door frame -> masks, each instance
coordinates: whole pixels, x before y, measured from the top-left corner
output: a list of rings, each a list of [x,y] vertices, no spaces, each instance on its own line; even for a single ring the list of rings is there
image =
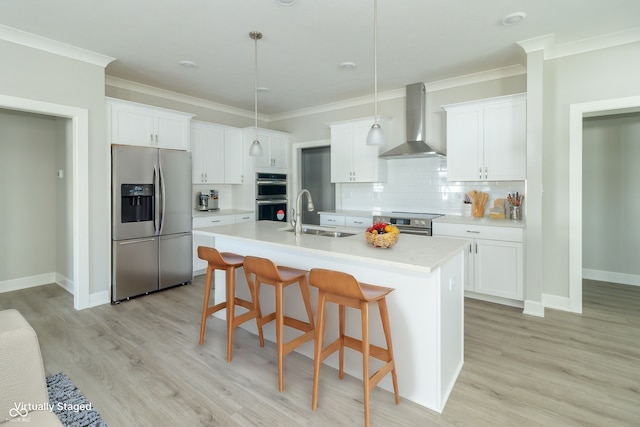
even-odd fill
[[[78,310],[90,307],[89,276],[90,265],[89,252],[89,193],[88,189],[89,177],[88,166],[89,162],[88,147],[89,143],[88,110],[81,108],[4,95],[0,95],[0,108],[34,113],[64,118],[71,120],[72,160],[70,179],[72,191],[71,204],[71,221],[72,225],[71,236],[73,259],[73,286],[74,308]]]
[[[582,222],[582,182],[583,174],[582,165],[583,143],[583,118],[592,117],[629,112],[640,111],[640,96],[631,96],[633,97],[618,98],[573,104],[570,105],[569,132],[570,157],[569,162],[569,310],[578,313],[582,312]]]

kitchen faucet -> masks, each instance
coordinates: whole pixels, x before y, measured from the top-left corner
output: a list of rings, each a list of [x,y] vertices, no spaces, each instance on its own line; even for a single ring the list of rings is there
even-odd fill
[[[294,233],[296,236],[302,234],[302,218],[301,209],[302,195],[306,192],[308,200],[307,205],[307,209],[309,212],[314,211],[314,206],[312,198],[310,192],[306,189],[301,189],[297,196],[295,208],[293,211],[293,219],[291,220],[291,224],[294,228]]]

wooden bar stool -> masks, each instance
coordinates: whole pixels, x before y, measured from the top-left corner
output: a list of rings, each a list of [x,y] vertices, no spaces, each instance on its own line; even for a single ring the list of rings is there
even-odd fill
[[[386,297],[394,289],[360,283],[352,276],[346,273],[318,268],[310,270],[310,284],[319,289],[317,319],[314,353],[314,373],[312,403],[312,410],[317,409],[320,367],[323,361],[335,351],[339,351],[339,378],[344,379],[344,348],[347,347],[362,353],[363,357],[364,406],[365,426],[369,426],[370,391],[378,384],[385,375],[391,372],[396,404],[400,403],[387,308]],[[323,348],[323,342],[325,326],[325,306],[328,301],[339,305],[339,336],[334,342]],[[385,349],[369,343],[369,305],[375,301],[378,305],[383,329],[387,345]],[[362,328],[362,341],[345,335],[345,322],[346,306],[361,310]],[[369,355],[386,363],[370,377],[369,371]]]
[[[199,345],[203,345],[206,326],[206,322],[208,317],[218,311],[226,308],[227,338],[227,360],[229,363],[232,359],[232,346],[234,330],[240,325],[252,319],[256,319],[256,324],[258,321],[258,311],[256,303],[257,300],[255,290],[250,282],[248,283],[252,301],[241,299],[235,296],[235,272],[236,268],[242,267],[244,262],[244,257],[240,255],[228,252],[221,253],[212,247],[198,246],[198,257],[208,262],[200,331]],[[226,301],[209,307],[213,276],[216,269],[225,271],[226,277]],[[235,317],[235,308],[236,304],[249,310],[242,314]]]
[[[258,314],[258,326],[260,345],[264,347],[264,338],[262,328],[265,324],[276,320],[276,342],[278,357],[278,388],[281,393],[284,389],[283,360],[286,355],[307,341],[311,340],[314,336],[314,323],[310,301],[309,290],[306,278],[307,271],[283,266],[277,266],[269,259],[247,256],[244,262],[244,269],[248,284],[251,283],[255,291]],[[308,318],[307,323],[283,314],[283,292],[286,287],[295,283],[299,283],[300,289]],[[262,315],[258,296],[261,284],[268,284],[275,287],[275,311],[265,316]],[[284,325],[296,329],[305,333],[288,342],[284,343]]]

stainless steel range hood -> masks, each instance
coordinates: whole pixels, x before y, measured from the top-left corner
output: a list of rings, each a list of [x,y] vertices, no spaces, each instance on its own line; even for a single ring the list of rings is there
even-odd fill
[[[406,142],[378,156],[383,159],[406,158],[419,158],[444,156],[444,154],[432,147],[426,143],[425,111],[426,107],[426,89],[423,83],[417,83],[406,86],[406,130],[407,142]]]

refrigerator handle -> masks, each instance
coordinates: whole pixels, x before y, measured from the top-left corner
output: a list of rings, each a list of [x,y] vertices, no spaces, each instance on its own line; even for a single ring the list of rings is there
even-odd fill
[[[153,179],[154,187],[154,234],[156,235],[160,234],[161,225],[160,222],[160,213],[158,208],[159,202],[159,183],[160,185],[159,170],[157,166],[158,165],[154,165]]]
[[[162,205],[160,215],[160,225],[159,234],[162,234],[163,230],[164,222],[164,217],[166,205],[166,193],[164,177],[162,167],[160,164],[159,171],[160,186],[161,192],[161,197]]]

